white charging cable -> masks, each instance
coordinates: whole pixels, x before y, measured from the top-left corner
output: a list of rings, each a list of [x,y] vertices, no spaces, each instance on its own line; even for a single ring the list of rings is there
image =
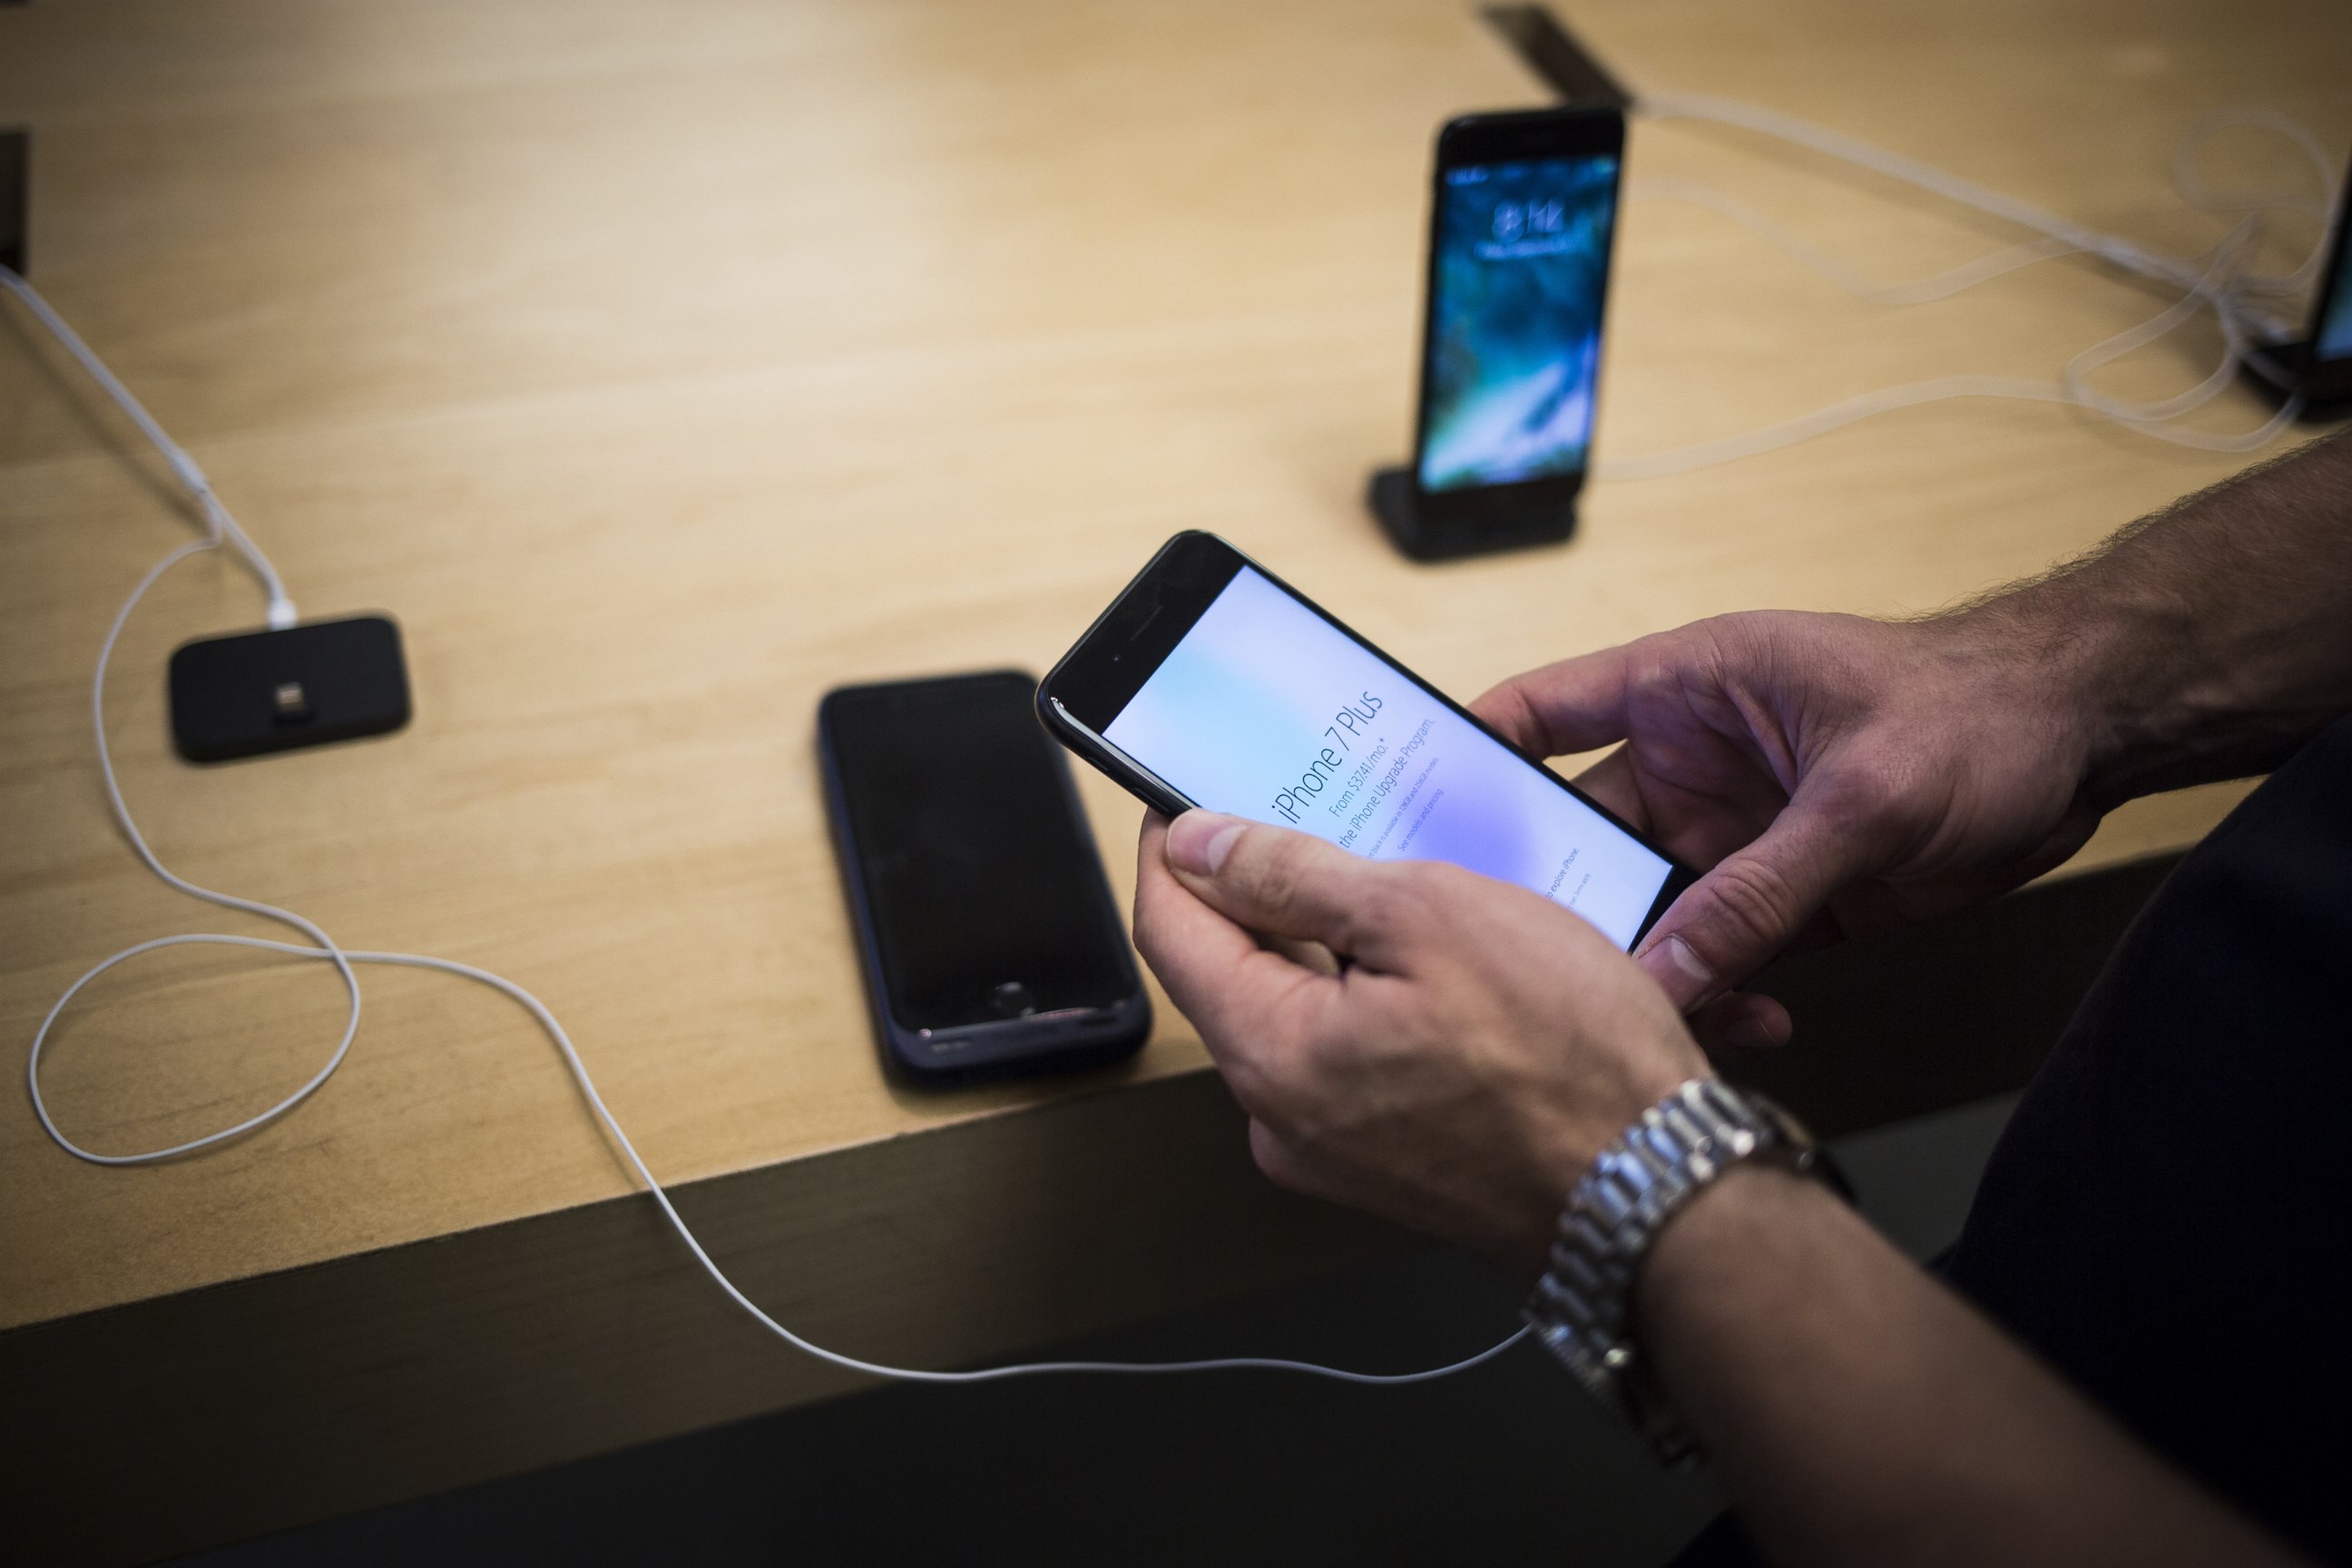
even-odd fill
[[[570,1037],[551,1011],[524,987],[492,972],[457,961],[426,955],[341,948],[316,923],[293,910],[198,886],[166,868],[142,835],[122,795],[111,761],[104,714],[105,677],[124,625],[152,585],[182,560],[230,544],[239,552],[269,592],[271,626],[292,626],[295,611],[272,564],[219,501],[202,471],[28,283],[12,270],[0,266],[0,287],[22,300],[163,455],[203,510],[207,536],[170,552],[145,574],[119,609],[100,652],[91,689],[91,715],[100,772],[116,821],[144,865],[171,887],[192,897],[283,922],[310,939],[308,944],[216,932],[181,933],[132,944],[90,967],[64,992],[44,1018],[29,1050],[26,1082],[35,1112],[47,1136],[75,1157],[104,1166],[148,1165],[183,1157],[256,1131],[289,1112],[321,1087],[348,1057],[359,1025],[362,996],[353,964],[387,964],[439,971],[482,984],[515,1000],[544,1028],[595,1116],[695,1260],[730,1300],[773,1334],[813,1357],[850,1371],[886,1379],[935,1384],[972,1383],[1047,1373],[1162,1374],[1248,1370],[1299,1373],[1365,1385],[1422,1383],[1462,1373],[1500,1355],[1528,1333],[1524,1326],[1482,1352],[1441,1366],[1401,1373],[1370,1373],[1276,1357],[1228,1357],[1166,1363],[1045,1362],[957,1372],[901,1368],[849,1356],[811,1342],[780,1322],[745,1295],[703,1248],[604,1100]],[[312,1078],[276,1105],[230,1127],[164,1148],[118,1154],[96,1152],[74,1142],[55,1121],[42,1094],[39,1062],[53,1028],[69,1004],[93,980],[128,960],[164,948],[194,944],[226,945],[333,963],[350,994],[349,1017],[332,1054]]]
[[[0,287],[14,294],[145,436],[195,500],[208,533],[205,541],[189,545],[158,565],[131,598],[133,604],[152,580],[186,555],[228,544],[243,555],[268,594],[267,624],[274,630],[292,626],[297,613],[274,566],[218,500],[206,476],[184,449],[178,447],[47,300],[13,269],[0,265]]]
[[[1874,391],[1756,430],[1665,452],[1595,462],[1594,477],[1613,482],[1663,478],[1779,449],[1894,410],[1958,398],[1994,398],[2074,405],[2166,442],[2217,452],[2255,451],[2277,438],[2302,411],[2303,398],[2291,393],[2270,417],[2245,432],[2214,433],[2179,422],[2224,393],[2242,363],[2278,384],[2287,380],[2266,354],[2292,331],[2256,302],[2257,297],[2291,295],[2310,284],[2326,258],[2326,216],[2336,204],[2336,172],[2326,150],[2305,127],[2265,109],[2235,109],[2206,116],[2187,132],[2174,160],[2174,180],[2185,199],[2204,209],[2246,214],[2205,262],[2185,261],[2077,223],[1904,155],[1773,110],[1716,96],[1643,94],[1635,109],[1647,119],[1699,121],[1737,127],[1853,164],[2026,229],[2041,237],[1924,279],[1874,286],[1747,205],[1691,181],[1650,179],[1633,181],[1629,196],[1697,205],[1748,227],[1849,291],[1874,302],[1908,305],[1943,299],[2035,261],[2073,254],[2092,254],[2133,276],[2187,291],[2173,306],[2074,355],[2053,380],[1979,374],[1948,375]],[[2210,137],[2231,126],[2266,129],[2294,141],[2315,168],[2321,195],[2210,192],[2195,174],[2194,160]],[[2097,369],[2177,330],[2210,309],[2224,340],[2221,363],[2195,385],[2169,398],[2134,401],[2099,391],[2087,379]],[[2297,268],[2275,277],[2246,271],[2237,261],[2259,234],[2261,214],[2275,208],[2320,217],[2321,236]]]
[[[1636,108],[1647,119],[1707,121],[1743,129],[1843,161],[2039,234],[2074,251],[2094,253],[2129,274],[2208,294],[2254,341],[2273,345],[2292,335],[2292,327],[2251,304],[2246,294],[2290,295],[2308,284],[2320,264],[2325,237],[2300,266],[2284,275],[2247,274],[2227,290],[2215,289],[2198,265],[2147,249],[2133,241],[2079,224],[1902,154],[1770,110],[1710,95],[1668,93],[1645,96]],[[2206,211],[2294,210],[2326,221],[2337,196],[2336,165],[2315,136],[2293,120],[2264,108],[2234,108],[2206,115],[2189,129],[2176,151],[2173,174],[2183,198]],[[2215,194],[2195,174],[2195,158],[2214,134],[2235,126],[2265,129],[2294,142],[2313,167],[2319,188],[2316,197],[2274,193]]]
[[[44,1131],[69,1154],[100,1165],[142,1165],[180,1158],[254,1131],[290,1111],[325,1083],[350,1053],[362,1011],[355,963],[436,969],[488,985],[519,1002],[548,1033],[594,1114],[690,1253],[727,1296],[763,1326],[803,1352],[853,1372],[907,1382],[966,1383],[1049,1373],[1167,1373],[1234,1370],[1290,1371],[1363,1384],[1407,1384],[1452,1375],[1495,1359],[1528,1334],[1524,1327],[1480,1353],[1436,1368],[1395,1374],[1366,1373],[1281,1358],[1237,1357],[1157,1363],[1052,1362],[952,1372],[893,1367],[832,1352],[798,1336],[746,1297],[701,1247],[604,1101],[570,1037],[546,1006],[522,986],[482,968],[433,956],[342,948],[312,921],[292,910],[198,886],[166,868],[137,828],[113,771],[104,717],[105,677],[125,624],[153,583],[189,556],[227,546],[240,553],[267,590],[270,627],[293,626],[296,611],[274,566],[219,500],[206,477],[43,298],[15,272],[0,266],[0,286],[20,300],[154,446],[196,503],[207,534],[168,553],[145,574],[118,611],[100,650],[91,689],[92,734],[113,816],[142,861],[169,886],[194,898],[280,921],[310,939],[307,944],[223,933],[182,933],[137,943],[104,959],[70,984],[44,1019],[28,1052],[27,1089]],[[1893,304],[1943,298],[2022,266],[2064,254],[2093,253],[2134,274],[2187,289],[2167,310],[2073,357],[2054,383],[1988,376],[1949,376],[1874,393],[1756,432],[1673,452],[1601,466],[1602,478],[1634,479],[1675,473],[1785,446],[1890,409],[1959,396],[2011,397],[2082,406],[2161,438],[2215,450],[2251,450],[2272,440],[2300,407],[2294,399],[2256,430],[2229,437],[2178,428],[2172,423],[2221,392],[2242,359],[2280,338],[2279,324],[2249,303],[2249,295],[2287,293],[2307,283],[2320,263],[2317,250],[2293,272],[2274,278],[2243,273],[2237,265],[2264,208],[2313,209],[2308,198],[2204,193],[2189,165],[2199,138],[2228,124],[2263,124],[2297,141],[2312,158],[2333,203],[2333,170],[2310,133],[2267,111],[2238,111],[2200,123],[2176,162],[2176,176],[2191,202],[2249,213],[2203,265],[2166,258],[1854,139],[1731,100],[1654,94],[1641,106],[1651,117],[1711,120],[1774,136],[1892,176],[2037,232],[2042,238],[1908,285],[1872,287],[1747,206],[1694,186],[1654,183],[1648,194],[1706,205],[1788,248],[1853,291]],[[188,944],[227,945],[333,963],[351,997],[348,1019],[335,1048],[317,1074],[276,1105],[230,1127],[163,1149],[104,1154],[77,1145],[53,1121],[40,1089],[39,1059],[59,1016],[87,984],[123,962],[159,949]],[[2214,311],[2228,350],[2221,365],[2194,386],[2168,399],[2136,402],[2096,392],[2085,379],[2103,364],[2163,336],[2207,308]]]

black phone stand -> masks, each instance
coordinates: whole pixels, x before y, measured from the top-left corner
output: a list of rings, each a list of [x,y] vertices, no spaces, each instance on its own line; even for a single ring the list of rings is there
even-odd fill
[[[370,615],[193,641],[175,650],[167,668],[171,722],[177,750],[190,763],[216,763],[345,741],[398,731],[412,718],[410,694],[399,630],[388,616]]]
[[[2314,395],[2301,387],[2302,373],[2309,353],[2307,343],[2300,341],[2263,350],[2274,368],[2274,374],[2262,374],[2242,357],[2239,361],[2239,380],[2252,389],[2267,405],[2274,409],[2283,405],[2292,391],[2302,392],[2305,400],[2294,422],[2304,426],[2336,424],[2352,417],[2352,398],[2340,395]]]
[[[1539,508],[1489,509],[1473,517],[1447,522],[1442,529],[1431,526],[1421,515],[1418,491],[1410,468],[1385,468],[1373,472],[1367,489],[1370,508],[1393,542],[1408,556],[1423,562],[1453,559],[1565,542],[1573,535],[1578,519],[1573,504]]]

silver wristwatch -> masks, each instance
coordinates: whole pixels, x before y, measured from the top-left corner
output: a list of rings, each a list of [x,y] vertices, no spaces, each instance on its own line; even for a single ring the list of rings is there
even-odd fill
[[[1664,1465],[1682,1466],[1696,1458],[1696,1442],[1651,1384],[1630,1335],[1630,1300],[1634,1275],[1666,1221],[1698,1192],[1741,1161],[1759,1157],[1809,1174],[1823,1158],[1801,1124],[1760,1095],[1704,1078],[1683,1083],[1602,1150],[1569,1196],[1549,1256],[1549,1266],[1524,1311],[1537,1335],[1601,1403],[1628,1423]]]

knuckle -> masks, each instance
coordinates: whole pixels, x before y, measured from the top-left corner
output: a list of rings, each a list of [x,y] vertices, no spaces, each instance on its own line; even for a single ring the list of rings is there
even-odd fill
[[[1276,1127],[1286,1124],[1283,1110],[1292,1097],[1274,1051],[1264,1048],[1264,1043],[1254,1037],[1223,1038],[1212,1043],[1212,1055],[1219,1073],[1237,1104],[1254,1120]]]
[[[1234,1099],[1251,1117],[1286,1131],[1295,1123],[1297,1109],[1312,1097],[1309,1036],[1296,1029],[1277,1010],[1276,1016],[1257,1018],[1214,1043],[1213,1056]]]
[[[1740,612],[1710,617],[1687,627],[1685,635],[1676,638],[1673,662],[1679,669],[1692,670],[1707,679],[1719,680],[1728,671],[1749,665],[1769,647],[1771,637],[1769,623],[1757,612]]]
[[[1307,849],[1311,841],[1303,837],[1262,826],[1246,829],[1234,853],[1252,895],[1271,914],[1288,914],[1299,901],[1299,888],[1307,868]]]
[[[1301,1091],[1301,1100],[1311,1103],[1318,1088],[1327,1082],[1341,1054],[1339,1043],[1321,1029],[1301,1031],[1286,1053]]]
[[[1381,868],[1381,874],[1365,878],[1348,903],[1349,935],[1355,936],[1393,931],[1409,922],[1420,903],[1414,889],[1421,881],[1419,865],[1410,863]]]
[[[1653,706],[1664,699],[1679,696],[1687,684],[1687,673],[1693,662],[1686,648],[1669,643],[1639,647],[1637,657],[1632,661],[1626,678],[1626,698],[1636,712]]]
[[[1829,837],[1858,849],[1861,858],[1885,862],[1912,852],[1933,835],[1948,814],[1948,759],[1931,755],[1919,747],[1900,743],[1876,748],[1857,765],[1826,776],[1806,802]]]
[[[1250,1143],[1253,1161],[1263,1175],[1278,1186],[1293,1191],[1306,1192],[1312,1185],[1307,1164],[1275,1128],[1262,1121],[1253,1121],[1250,1130]]]
[[[1168,973],[1166,960],[1170,956],[1160,925],[1149,904],[1139,899],[1134,910],[1132,923],[1132,938],[1138,952],[1155,973],[1165,979]]]
[[[1229,1052],[1218,1058],[1219,1070],[1236,1103],[1256,1122],[1265,1123],[1273,1119],[1275,1111],[1267,1083],[1255,1062],[1243,1054]]]
[[[1800,896],[1782,873],[1767,862],[1745,858],[1727,862],[1714,873],[1713,903],[1720,921],[1749,939],[1776,941],[1793,928],[1804,913]]]
[[[1516,676],[1492,688],[1470,706],[1474,714],[1522,747],[1536,749],[1543,746],[1544,726],[1536,702],[1528,688],[1529,676]]]
[[[1277,1048],[1270,1048],[1248,1060],[1243,1068],[1244,1080],[1232,1085],[1235,1099],[1251,1116],[1295,1151],[1311,1145],[1331,1096],[1333,1073],[1339,1053],[1335,1041],[1318,1028],[1286,1032]]]
[[[1475,874],[1451,863],[1431,860],[1401,863],[1381,890],[1391,919],[1405,922],[1422,919],[1479,883]]]
[[[1382,930],[1409,936],[1425,935],[1434,927],[1454,921],[1471,901],[1480,897],[1486,886],[1483,879],[1463,868],[1440,861],[1417,861],[1398,864],[1392,876],[1381,879],[1376,890],[1365,901],[1369,914],[1380,921]]]

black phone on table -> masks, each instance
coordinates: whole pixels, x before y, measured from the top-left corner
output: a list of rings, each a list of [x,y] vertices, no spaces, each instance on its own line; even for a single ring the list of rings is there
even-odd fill
[[[1574,910],[1627,950],[1696,877],[1619,818],[1515,747],[1301,594],[1214,535],[1191,531],[1171,539],[1039,685],[1036,703],[1046,725],[1064,743],[1158,810],[1171,816],[1194,806],[1299,829],[1376,859],[1439,859],[1528,888]]]
[[[1464,116],[1444,125],[1436,144],[1413,465],[1374,475],[1371,505],[1400,547],[1418,558],[1444,558],[1564,540],[1572,532],[1591,443],[1623,151],[1623,111],[1612,104]]]
[[[1009,670],[848,687],[827,693],[819,706],[819,743],[826,798],[877,1032],[890,1061],[919,1079],[951,1079],[1087,1066],[1135,1051],[1150,1028],[1150,1003],[1066,761],[1033,716],[1034,679]]]
[[[2314,420],[2340,419],[2352,413],[2352,195],[2339,200],[2326,264],[2310,307],[2307,334],[2302,342],[2267,352],[2271,361],[2285,364],[2284,389],[2298,393],[2305,399],[2305,417]]]

